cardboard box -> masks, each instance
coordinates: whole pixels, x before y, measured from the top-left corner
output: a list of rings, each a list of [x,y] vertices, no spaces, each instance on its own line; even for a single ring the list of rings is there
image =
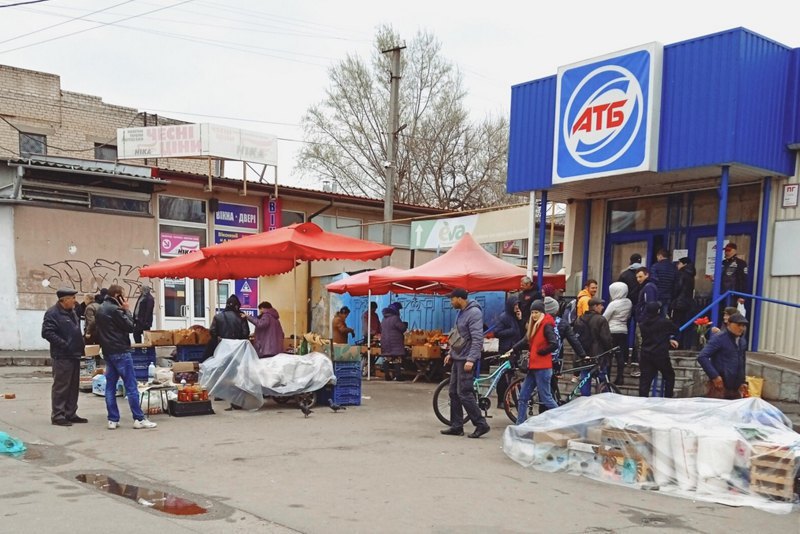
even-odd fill
[[[371,347],[370,351],[369,352],[371,356],[379,356],[381,355],[381,351],[380,347]],[[366,345],[360,345],[359,348],[362,355],[364,355],[367,353],[367,349]]]
[[[413,330],[415,331],[406,332],[404,335],[404,344],[407,346],[412,346],[425,345],[428,341],[428,337],[424,331],[420,330]]]
[[[193,328],[196,336],[196,343],[199,345],[206,345],[211,342],[211,335],[209,330],[205,328]]]
[[[549,443],[561,447],[566,448],[570,440],[576,440],[580,439],[580,434],[574,430],[568,429],[561,429],[557,430],[542,432],[533,432],[533,441],[537,444]]]
[[[570,473],[586,475],[592,477],[600,477],[602,469],[602,459],[598,452],[600,448],[600,444],[591,442],[587,440],[569,440],[567,445],[568,453],[567,469]]]
[[[144,331],[144,341],[146,345],[153,346],[166,346],[173,345],[173,335],[172,331],[156,330],[152,330],[148,331]]]
[[[412,346],[412,359],[436,359],[441,358],[441,348],[437,345],[420,345],[418,346]]]
[[[172,372],[190,372],[199,371],[199,362],[188,361],[186,362],[175,362],[172,367]]]
[[[285,351],[294,349],[295,341],[293,338],[284,338],[283,341],[283,350]]]
[[[361,352],[360,347],[356,345],[342,344],[334,343],[332,346],[332,357],[333,361],[360,361],[361,357]]]
[[[88,357],[92,357],[101,355],[100,354],[101,350],[99,345],[86,345],[84,355]]]
[[[197,345],[197,336],[194,330],[184,329],[180,330],[176,330],[172,332],[173,339],[172,344],[177,346],[180,345]]]

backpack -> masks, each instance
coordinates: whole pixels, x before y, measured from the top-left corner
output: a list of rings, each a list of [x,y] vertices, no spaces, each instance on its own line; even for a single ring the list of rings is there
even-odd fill
[[[552,360],[555,361],[560,359],[563,345],[563,340],[560,333],[559,328],[559,324],[563,319],[557,316],[555,319],[554,331],[557,339],[557,349],[552,352]]]
[[[561,319],[567,322],[571,326],[575,324],[577,317],[577,299],[573,299],[565,303],[564,302],[560,315]]]
[[[587,356],[594,356],[593,350],[594,338],[588,318],[585,315],[575,321],[574,327],[575,332],[579,337],[579,341]]]

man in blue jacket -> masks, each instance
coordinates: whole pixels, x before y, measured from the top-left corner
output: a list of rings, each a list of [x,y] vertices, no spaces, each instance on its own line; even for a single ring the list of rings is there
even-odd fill
[[[75,312],[77,290],[69,288],[61,288],[55,293],[59,301],[44,313],[41,336],[49,342],[52,365],[53,382],[51,394],[51,424],[59,426],[70,426],[74,423],[88,423],[87,419],[77,416],[79,391],[80,371],[80,360],[84,353],[84,341],[78,318]]]
[[[677,267],[670,261],[668,251],[662,248],[658,250],[656,258],[657,262],[651,266],[650,273],[650,277],[654,281],[658,291],[657,296],[658,300],[661,304],[660,315],[667,318],[670,305],[674,291],[678,274]]]
[[[741,398],[746,386],[745,374],[746,370],[746,342],[743,336],[748,322],[746,318],[737,312],[729,317],[727,328],[714,335],[704,347],[697,360],[711,381],[708,396],[715,398],[736,399]]]
[[[483,315],[480,306],[473,300],[468,300],[468,292],[464,289],[456,288],[449,295],[452,307],[458,310],[454,329],[460,339],[456,341],[455,336],[451,333],[449,353],[444,360],[445,365],[452,362],[449,393],[450,401],[450,428],[441,431],[442,434],[460,436],[464,435],[463,424],[463,411],[467,412],[469,418],[475,426],[475,430],[467,437],[478,438],[489,432],[490,428],[482,414],[473,391],[474,366],[479,364],[483,342]]]
[[[501,355],[512,349],[517,342],[524,338],[523,330],[520,325],[522,318],[522,313],[519,307],[519,300],[514,296],[510,296],[506,301],[505,310],[498,318],[493,331],[495,336],[498,340],[498,350]],[[510,373],[505,373],[500,379],[497,384],[498,408],[504,408],[504,403],[505,393],[513,375]]]

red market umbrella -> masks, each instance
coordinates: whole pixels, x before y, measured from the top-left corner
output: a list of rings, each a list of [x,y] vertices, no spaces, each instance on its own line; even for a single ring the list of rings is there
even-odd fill
[[[139,273],[141,277],[152,278],[180,278],[185,277],[197,279],[213,279],[220,280],[250,278],[287,273],[293,269],[296,264],[290,259],[267,259],[206,257],[203,249],[140,268]]]
[[[459,287],[471,292],[482,291],[508,291],[518,289],[521,278],[527,274],[525,270],[509,263],[491,254],[478,244],[470,234],[465,234],[450,250],[438,257],[418,267],[394,274],[377,274],[369,277],[370,283],[379,286],[390,283],[392,292],[446,293],[450,288]],[[564,275],[545,274],[545,283],[550,283],[558,287],[564,288]]]
[[[207,257],[265,257],[307,261],[322,260],[357,260],[364,261],[378,259],[391,254],[394,248],[364,240],[327,232],[314,223],[308,222],[277,229],[272,231],[247,236],[205,248],[204,252]]]
[[[371,277],[381,274],[399,274],[406,271],[395,267],[389,266],[380,269],[362,272],[357,274],[329,284],[326,287],[327,291],[334,293],[348,293],[353,296],[382,295],[387,293],[392,290],[392,284],[384,284],[379,286],[371,282]]]

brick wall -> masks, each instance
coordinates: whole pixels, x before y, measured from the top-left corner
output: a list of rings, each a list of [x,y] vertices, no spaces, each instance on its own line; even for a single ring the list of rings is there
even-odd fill
[[[100,97],[63,90],[58,75],[0,65],[0,116],[22,131],[47,136],[47,154],[84,159],[94,159],[95,142],[116,145],[116,128],[144,126],[144,115],[134,108],[105,103]],[[206,161],[195,160],[161,159],[148,161],[149,165],[180,171],[204,174],[209,170]],[[0,120],[0,157],[19,157],[19,133],[5,122]],[[148,118],[148,126],[172,124],[180,124],[184,122],[164,117],[156,117],[151,114]],[[144,164],[143,160],[129,160],[130,163]]]

